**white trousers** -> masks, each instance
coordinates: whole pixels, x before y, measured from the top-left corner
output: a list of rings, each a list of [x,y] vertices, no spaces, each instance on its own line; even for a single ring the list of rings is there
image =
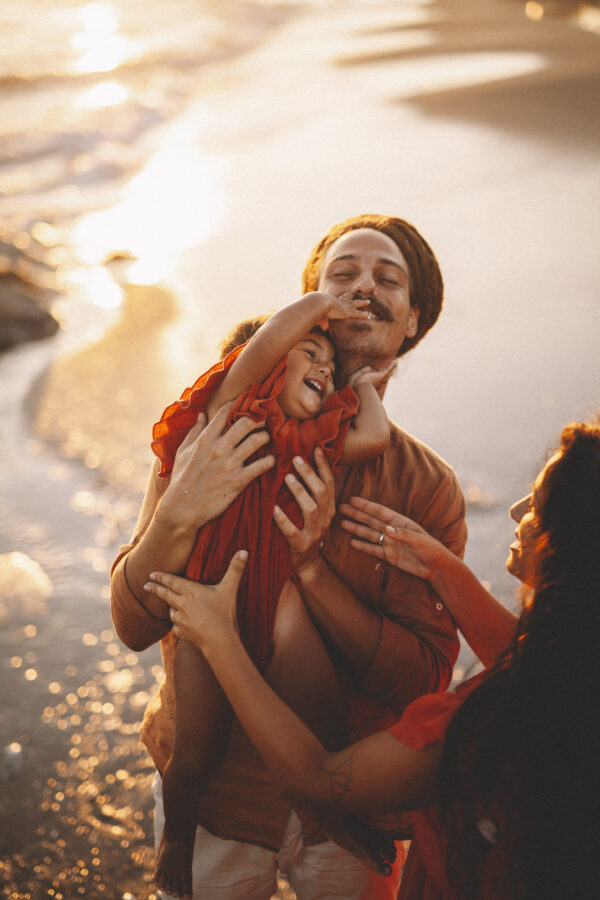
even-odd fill
[[[299,900],[396,900],[404,855],[402,845],[398,849],[399,860],[390,876],[382,877],[368,869],[354,857],[331,841],[308,847],[304,847],[301,823],[296,813],[291,810],[280,850],[276,853],[250,844],[218,838],[199,826],[196,833],[193,862],[193,900],[270,900],[277,889],[277,870],[285,875]],[[154,782],[155,816],[155,846],[158,847],[164,826],[164,818],[161,780],[157,773]],[[166,900],[172,900],[171,896],[159,893]]]

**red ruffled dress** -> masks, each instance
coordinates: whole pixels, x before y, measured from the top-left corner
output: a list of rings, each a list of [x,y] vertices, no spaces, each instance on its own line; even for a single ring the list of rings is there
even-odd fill
[[[286,377],[286,362],[285,358],[273,370],[263,383],[253,386],[237,398],[228,416],[228,426],[244,415],[253,418],[258,428],[266,427],[271,435],[270,442],[258,451],[255,458],[273,453],[276,461],[272,468],[250,483],[220,517],[204,525],[199,531],[186,568],[186,576],[198,582],[213,584],[221,580],[235,552],[240,549],[248,549],[249,557],[238,592],[237,610],[240,635],[255,664],[262,669],[271,657],[274,620],[279,596],[286,582],[293,577],[289,545],[272,518],[273,508],[277,503],[296,525],[301,526],[301,515],[296,502],[284,483],[285,476],[293,471],[292,460],[296,454],[311,462],[316,447],[321,447],[334,471],[340,462],[348,429],[352,418],[358,410],[358,398],[350,386],[329,396],[319,416],[301,421],[285,417],[277,401]],[[192,387],[185,390],[180,399],[169,406],[153,429],[152,449],[162,462],[161,476],[170,475],[178,447],[206,407],[208,400],[242,350],[243,346],[237,348],[198,379]]]
[[[436,807],[410,812],[414,828],[414,835],[404,868],[397,900],[461,900],[448,883],[446,868],[446,846]],[[455,693],[443,692],[423,696],[415,700],[407,707],[399,721],[389,729],[390,733],[405,745],[418,750],[444,741],[447,730],[453,717],[466,698],[490,673],[485,670],[459,685]]]

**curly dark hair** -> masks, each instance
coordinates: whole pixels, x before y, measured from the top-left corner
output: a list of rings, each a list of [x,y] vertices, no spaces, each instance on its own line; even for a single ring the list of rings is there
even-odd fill
[[[398,352],[398,356],[403,355],[415,346],[435,323],[441,311],[443,300],[443,281],[438,262],[429,245],[415,227],[405,220],[395,217],[372,214],[366,214],[350,218],[332,227],[316,246],[310,255],[303,272],[302,286],[305,293],[317,289],[319,278],[324,257],[329,247],[340,237],[350,231],[366,228],[370,228],[385,234],[395,242],[405,259],[409,270],[409,289],[411,305],[419,309],[418,329],[414,337],[406,337]]]
[[[485,895],[485,881],[491,877],[498,894],[515,900],[573,896],[585,900],[598,896],[600,880],[597,841],[600,806],[596,790],[600,745],[596,690],[600,680],[600,424],[572,424],[563,430],[559,450],[544,469],[535,511],[538,535],[534,551],[535,571],[533,588],[526,600],[514,642],[493,673],[467,698],[449,727],[440,771],[441,819],[448,842],[447,872],[460,900],[474,900]],[[478,826],[484,818],[494,821],[497,830],[493,875],[489,872],[491,845],[485,841]]]

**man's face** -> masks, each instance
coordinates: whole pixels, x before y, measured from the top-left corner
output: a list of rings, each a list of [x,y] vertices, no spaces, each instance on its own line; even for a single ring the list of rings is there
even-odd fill
[[[405,338],[416,335],[418,320],[418,309],[411,306],[408,266],[398,246],[389,236],[374,229],[366,228],[347,232],[336,240],[326,251],[319,277],[318,289],[337,296],[350,292],[356,297],[365,298],[365,308],[373,318],[333,320],[329,325],[338,352],[362,355],[366,361],[384,363],[395,358]]]

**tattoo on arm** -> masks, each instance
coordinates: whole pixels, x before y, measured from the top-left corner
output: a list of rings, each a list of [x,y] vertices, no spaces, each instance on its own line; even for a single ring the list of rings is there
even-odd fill
[[[347,759],[332,769],[323,768],[323,772],[329,777],[332,796],[336,800],[343,796],[350,788],[352,780],[352,756]]]

